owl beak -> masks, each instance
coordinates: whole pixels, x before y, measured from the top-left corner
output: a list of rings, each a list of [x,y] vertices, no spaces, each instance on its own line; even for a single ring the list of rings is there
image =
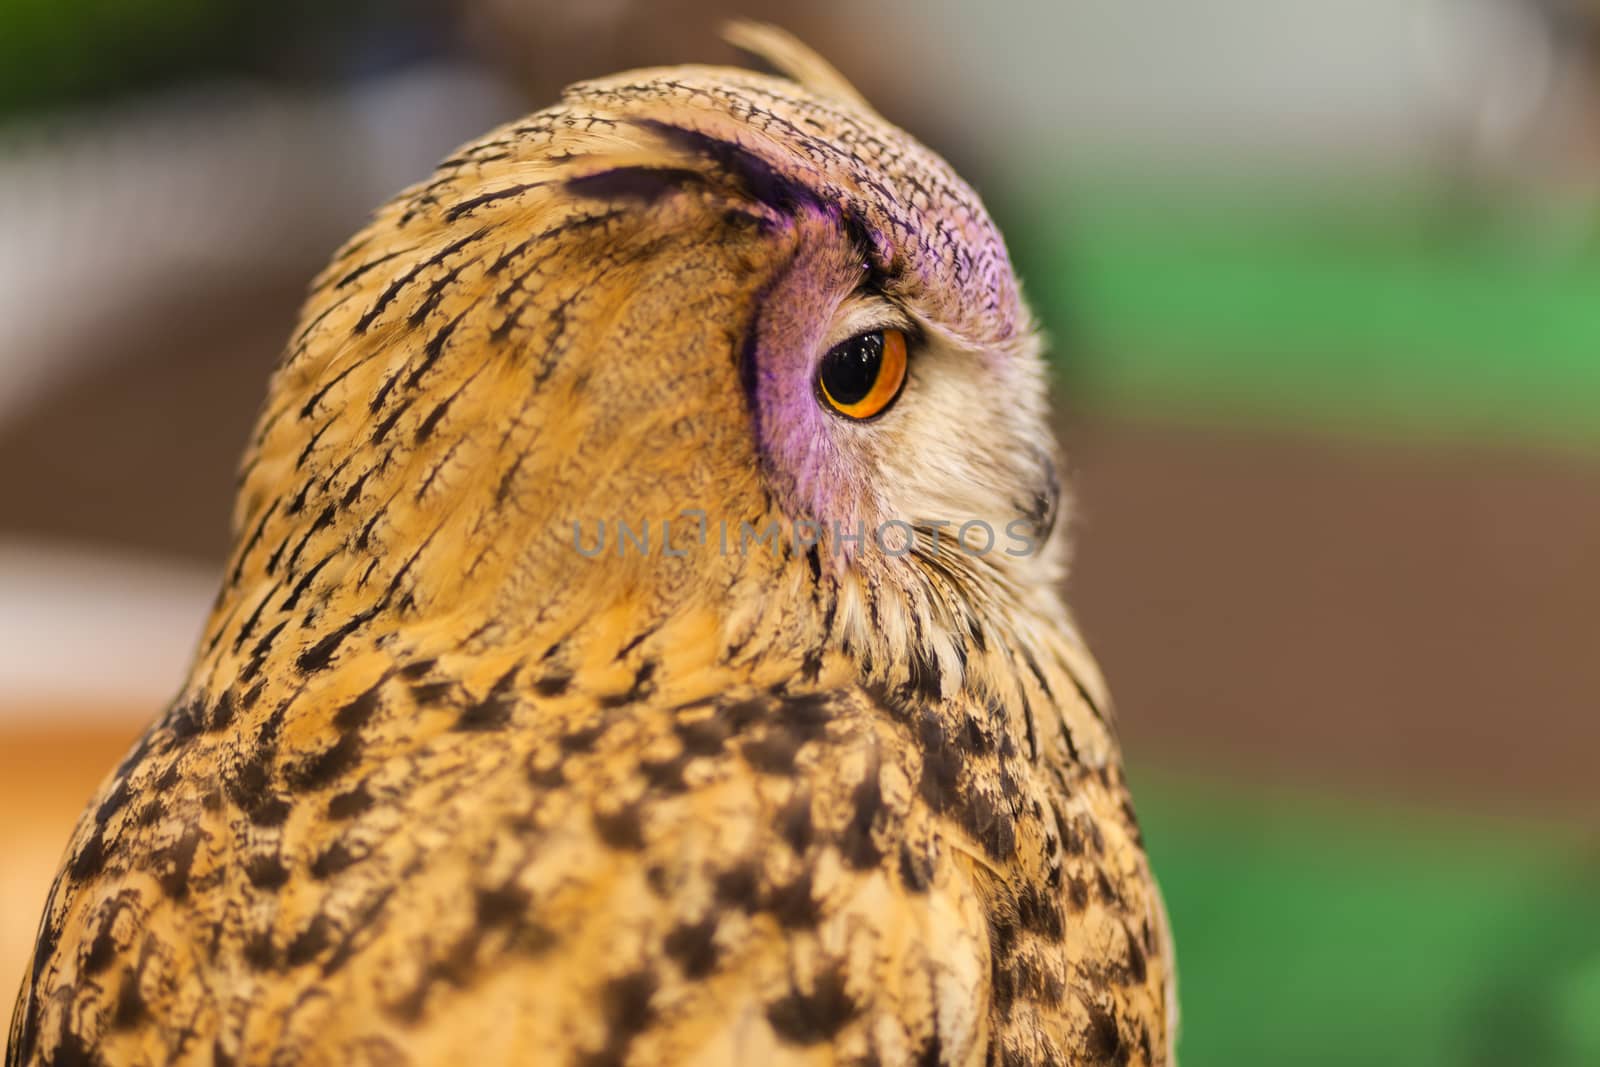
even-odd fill
[[[1033,496],[1021,508],[1023,516],[1033,526],[1036,543],[1042,545],[1050,538],[1057,520],[1061,490],[1056,464],[1052,456],[1042,449],[1034,449],[1036,468]]]

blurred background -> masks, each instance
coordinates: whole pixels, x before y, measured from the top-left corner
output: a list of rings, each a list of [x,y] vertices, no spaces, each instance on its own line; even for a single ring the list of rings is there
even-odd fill
[[[1005,230],[1052,345],[1060,419],[1079,502],[1073,601],[1112,681],[1153,859],[1167,892],[1179,943],[1184,1064],[1596,1065],[1600,1056],[1600,4],[1586,0],[829,0],[805,6],[768,0],[461,0],[267,5],[205,0],[0,0],[0,847],[0,1001],[8,1004],[69,826],[102,775],[178,685],[225,552],[233,467],[308,278],[369,210],[488,126],[551,101],[564,83],[640,64],[737,60],[715,31],[733,13],[778,20],[822,50],[889,116],[944,153],[979,187]]]

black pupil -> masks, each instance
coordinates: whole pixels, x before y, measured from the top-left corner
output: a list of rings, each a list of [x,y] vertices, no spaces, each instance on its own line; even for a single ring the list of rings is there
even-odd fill
[[[829,396],[839,405],[852,405],[868,397],[879,376],[883,356],[884,338],[881,330],[856,336],[830,349],[822,361],[820,376]]]

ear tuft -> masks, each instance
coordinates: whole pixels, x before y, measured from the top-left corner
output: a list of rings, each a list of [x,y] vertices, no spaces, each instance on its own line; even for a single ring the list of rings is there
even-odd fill
[[[726,41],[816,94],[852,104],[869,112],[875,111],[835,67],[789,32],[770,24],[739,19],[725,23],[722,35]]]

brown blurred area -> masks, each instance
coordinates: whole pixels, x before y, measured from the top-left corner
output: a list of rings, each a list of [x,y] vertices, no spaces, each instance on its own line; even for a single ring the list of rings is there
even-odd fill
[[[1085,421],[1064,428],[1082,507],[1077,569],[1069,590],[1114,687],[1131,752],[1259,781],[1304,782],[1485,814],[1564,816],[1581,822],[1600,809],[1594,754],[1600,751],[1600,658],[1594,647],[1596,592],[1600,587],[1600,501],[1593,462],[1489,450],[1437,454],[1252,433]]]

